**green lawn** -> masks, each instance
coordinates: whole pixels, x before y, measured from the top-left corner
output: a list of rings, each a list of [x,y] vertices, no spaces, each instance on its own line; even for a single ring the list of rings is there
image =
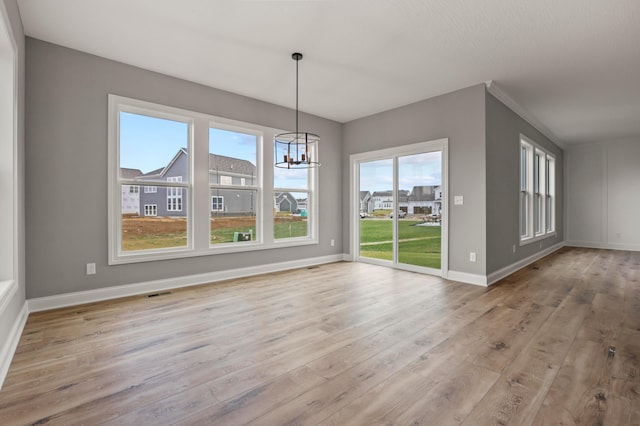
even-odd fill
[[[402,263],[439,269],[441,257],[441,226],[414,226],[422,221],[404,220],[399,220],[399,262]],[[372,220],[362,219],[360,223],[360,241],[365,244],[360,246],[360,256],[392,261],[392,220]]]

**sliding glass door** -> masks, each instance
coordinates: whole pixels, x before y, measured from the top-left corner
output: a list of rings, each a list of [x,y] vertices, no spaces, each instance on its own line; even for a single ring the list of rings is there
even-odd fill
[[[353,246],[357,260],[441,275],[446,261],[446,216],[446,140],[430,142],[351,156],[354,187],[353,191],[354,219],[358,221],[354,234],[355,242]]]
[[[398,157],[397,162],[399,197],[398,208],[400,212],[397,225],[398,263],[437,269],[441,268],[441,251],[442,175],[441,152],[436,151]]]
[[[394,249],[393,245],[394,231],[392,216],[394,202],[393,179],[393,159],[385,159],[359,163],[359,170],[360,192],[363,196],[365,205],[361,206],[359,215],[361,219],[359,223],[360,247],[360,256],[366,258],[393,261],[394,257]]]

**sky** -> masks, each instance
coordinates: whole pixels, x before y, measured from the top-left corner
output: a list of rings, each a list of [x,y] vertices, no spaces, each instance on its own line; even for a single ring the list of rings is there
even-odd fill
[[[426,153],[399,157],[398,161],[399,175],[399,182],[398,186],[399,190],[406,190],[411,191],[414,186],[430,186],[441,185],[441,155],[440,151]],[[373,192],[376,191],[385,191],[393,189],[393,159],[386,159],[369,162],[364,162],[360,163],[360,190]]]
[[[188,124],[181,122],[130,113],[120,112],[120,167],[138,169],[145,173],[158,169],[167,165],[180,149],[188,147]],[[257,137],[254,135],[214,128],[209,129],[209,152],[215,154],[236,158],[245,159],[256,165]],[[283,169],[274,167],[274,187],[298,188],[306,189],[308,180],[308,169]],[[271,144],[268,149],[273,149]]]

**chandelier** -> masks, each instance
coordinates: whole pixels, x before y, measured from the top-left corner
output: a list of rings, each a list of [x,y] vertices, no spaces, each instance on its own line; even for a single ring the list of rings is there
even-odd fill
[[[292,59],[296,61],[296,99],[295,122],[295,132],[289,132],[277,134],[274,138],[275,154],[275,167],[292,169],[303,168],[308,168],[320,166],[318,154],[318,143],[321,139],[317,134],[299,131],[298,90],[298,66],[299,62],[303,57],[302,53],[292,53]]]

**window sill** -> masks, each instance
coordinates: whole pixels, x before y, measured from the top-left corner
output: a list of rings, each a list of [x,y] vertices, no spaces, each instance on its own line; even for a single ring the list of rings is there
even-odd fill
[[[241,242],[224,244],[224,247],[212,247],[202,250],[195,250],[186,248],[181,250],[162,251],[125,254],[109,259],[108,265],[116,265],[165,260],[169,260],[185,258],[250,252],[264,250],[276,249],[312,245],[316,245],[319,243],[317,239],[307,238],[293,239],[280,240],[269,243],[263,243]]]
[[[537,242],[550,238],[558,236],[556,235],[558,234],[555,231],[541,235],[525,239],[521,239],[519,243],[519,246],[524,246]]]

